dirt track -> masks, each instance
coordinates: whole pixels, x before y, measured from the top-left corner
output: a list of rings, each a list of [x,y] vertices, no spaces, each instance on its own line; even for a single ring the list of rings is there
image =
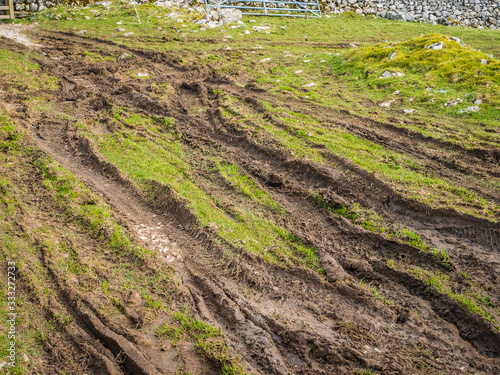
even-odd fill
[[[286,210],[289,220],[286,224],[294,234],[316,248],[326,275],[326,279],[308,269],[292,267],[288,269],[266,263],[256,256],[237,251],[229,261],[223,257],[224,248],[206,228],[194,233],[196,220],[185,207],[169,199],[162,186],[157,186],[155,200],[148,200],[65,121],[57,118],[40,117],[23,104],[27,97],[19,95],[6,98],[12,116],[29,130],[39,147],[108,201],[119,221],[126,226],[139,242],[156,251],[169,247],[164,256],[189,292],[188,302],[199,317],[221,327],[252,374],[347,374],[366,367],[382,374],[450,373],[493,374],[500,372],[500,331],[445,294],[439,293],[424,282],[386,264],[386,258],[402,258],[408,267],[425,264],[451,276],[458,285],[467,282],[459,277],[465,270],[473,276],[471,282],[493,285],[489,298],[500,304],[499,276],[500,272],[500,225],[451,210],[436,209],[408,200],[384,181],[325,149],[322,154],[331,161],[328,166],[293,158],[289,152],[235,122],[229,123],[221,114],[220,90],[235,96],[246,111],[262,115],[271,123],[280,126],[279,120],[258,103],[262,100],[307,113],[319,113],[301,101],[275,97],[248,86],[244,89],[228,77],[221,77],[205,66],[181,66],[167,55],[127,49],[106,41],[82,39],[71,35],[39,31],[42,70],[59,78],[60,90],[51,93],[53,105],[82,119],[100,119],[106,124],[104,110],[115,105],[131,108],[138,113],[174,117],[176,130],[195,155],[211,148],[224,150],[228,159],[250,175]],[[363,138],[417,157],[431,170],[484,195],[498,204],[500,197],[466,178],[471,173],[500,176],[500,154],[488,150],[442,152],[438,155],[424,146],[430,141],[386,123],[382,126],[348,113],[338,118],[323,108],[317,118],[327,126],[340,126]],[[124,312],[130,319],[117,325],[101,320],[78,303],[78,296],[72,296],[66,310],[77,319],[85,341],[98,352],[111,351],[99,368],[87,368],[87,373],[133,374],[174,373],[175,368],[154,344],[154,322],[144,328],[150,334],[134,334],[134,312]],[[445,268],[433,257],[410,245],[388,240],[322,208],[310,196],[319,191],[332,205],[356,202],[374,208],[393,223],[412,229],[432,245],[449,252],[452,257],[451,269]],[[157,102],[151,82],[134,79],[125,73],[135,68],[146,68],[157,83],[168,80],[173,90],[168,102]],[[215,369],[181,349],[173,361],[196,373],[215,373]],[[81,61],[85,50],[97,50],[116,57],[127,51],[133,57],[127,60],[92,64]],[[361,280],[378,288],[394,305],[385,304],[371,294]],[[1,48],[19,50],[23,48],[1,39]],[[191,107],[207,107],[207,112],[193,114]],[[453,163],[457,152],[463,156],[458,163]],[[122,361],[116,358],[121,353],[126,358]]]

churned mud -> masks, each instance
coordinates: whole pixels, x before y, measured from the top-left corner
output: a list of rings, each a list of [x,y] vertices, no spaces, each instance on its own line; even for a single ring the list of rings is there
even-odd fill
[[[389,124],[381,124],[346,113],[339,116],[292,98],[280,97],[219,75],[208,66],[182,65],[166,53],[156,53],[126,48],[107,41],[83,39],[73,35],[39,30],[33,33],[39,48],[41,71],[58,78],[58,89],[30,94],[7,94],[3,100],[9,115],[29,132],[37,146],[110,204],[115,217],[141,245],[160,254],[163,263],[172,267],[184,293],[181,299],[197,317],[221,328],[250,374],[348,374],[367,369],[380,374],[497,374],[500,370],[500,332],[496,325],[405,269],[424,266],[444,274],[459,288],[468,283],[491,286],[487,293],[494,306],[500,304],[500,225],[450,209],[438,209],[409,199],[387,182],[317,144],[327,164],[321,164],[297,157],[270,138],[260,137],[251,119],[258,117],[275,127],[287,127],[262,105],[261,101],[313,116],[325,126],[339,126],[362,138],[416,158],[432,172],[500,204],[500,195],[469,179],[468,175],[500,177],[499,150],[461,150]],[[31,97],[49,97],[52,107],[82,121],[100,121],[103,132],[113,132],[110,107],[128,108],[141,115],[171,117],[184,145],[194,153],[190,164],[200,172],[198,185],[215,196],[231,195],[232,187],[204,174],[202,155],[216,150],[256,181],[257,185],[284,208],[287,220],[281,224],[307,244],[314,246],[324,272],[320,274],[306,267],[275,265],[217,239],[215,227],[201,227],[192,210],[161,183],[152,182],[149,194],[103,157],[91,140],[81,135],[73,122],[49,113],[41,114],[26,103]],[[67,312],[78,322],[65,328],[58,347],[45,349],[54,362],[62,361],[60,349],[70,341],[73,349],[65,353],[88,374],[175,374],[180,365],[187,373],[214,374],[219,369],[208,359],[195,355],[191,347],[165,351],[153,334],[162,317],[141,324],[141,312],[133,296],[124,296],[123,319],[109,321],[95,313],[92,298],[73,289],[52,267],[49,254],[42,264],[51,276],[54,306]],[[447,251],[452,259],[445,265],[426,251],[367,230],[342,215],[335,215],[311,197],[319,193],[331,208],[356,204],[376,210],[387,222],[413,230],[431,246]],[[84,57],[87,50],[117,59],[92,63]],[[229,120],[223,114],[224,109],[246,115],[248,121]],[[0,48],[23,52],[24,47],[2,39]],[[130,72],[145,71],[152,79],[137,80]],[[159,100],[159,84],[168,81],[168,93]],[[386,259],[398,259],[406,267],[390,267]],[[234,97],[232,104],[225,103],[223,95]],[[229,259],[225,255],[227,246],[233,250]],[[59,373],[56,368],[47,368],[47,373]],[[146,268],[142,272],[154,272],[154,267]],[[131,57],[118,60],[125,52]]]

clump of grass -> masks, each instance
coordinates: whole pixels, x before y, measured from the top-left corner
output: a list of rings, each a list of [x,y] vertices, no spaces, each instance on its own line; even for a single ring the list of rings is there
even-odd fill
[[[401,96],[415,97],[415,101],[442,107],[444,103],[459,96],[463,102],[456,109],[471,105],[477,99],[482,99],[484,103],[497,103],[500,98],[500,77],[498,73],[500,66],[500,62],[481,52],[460,44],[444,35],[435,33],[420,36],[403,42],[395,43],[381,43],[351,50],[342,55],[331,58],[331,66],[338,73],[352,79],[361,79],[370,89],[378,89],[392,92],[398,90]],[[393,76],[389,78],[380,78],[384,72],[400,73],[405,76]],[[436,50],[427,47],[436,43],[442,43],[442,49]]]
[[[131,255],[137,260],[141,262],[155,255],[151,251],[140,246],[132,242],[125,231],[121,227],[112,217],[110,208],[101,201],[96,199],[93,195],[80,181],[61,166],[47,158],[41,158],[36,163],[41,170],[43,178],[42,183],[48,190],[53,191],[56,199],[65,210],[69,217],[78,221],[91,232],[94,237],[101,240],[106,246],[120,254],[125,255]]]
[[[238,166],[229,162],[216,162],[217,168],[221,176],[231,184],[234,188],[254,201],[270,208],[280,213],[284,213],[284,209],[273,199],[266,192],[259,188],[257,184],[248,176],[241,173]]]
[[[116,165],[121,171],[132,179],[145,193],[149,193],[151,181],[155,180],[165,185],[183,199],[198,219],[200,225],[204,227],[213,222],[218,228],[216,235],[224,240],[246,251],[260,255],[268,262],[279,263],[285,266],[304,265],[322,274],[320,260],[313,246],[306,244],[293,234],[270,218],[268,214],[255,210],[239,210],[237,221],[230,217],[223,207],[218,206],[215,198],[201,187],[196,177],[196,171],[186,152],[186,147],[175,132],[155,133],[158,126],[164,129],[164,125],[151,119],[128,112],[123,108],[120,113],[114,112],[128,127],[121,127],[119,132],[112,134],[89,134],[83,129],[78,129],[84,134],[94,140],[96,146],[106,159]],[[236,166],[219,163],[220,173],[242,193],[256,202],[280,211],[281,207],[249,178],[240,174]],[[137,128],[149,134],[154,131],[155,137],[145,137],[136,133]]]
[[[373,286],[369,285],[369,289],[374,296],[385,304],[389,306],[393,306],[394,305],[394,301],[390,300],[392,299],[387,298],[381,294],[375,286]]]
[[[202,355],[209,359],[218,363],[222,366],[222,373],[229,375],[241,375],[245,374],[245,367],[239,363],[240,359],[232,353],[224,338],[222,330],[214,327],[207,323],[188,316],[182,312],[173,312],[170,317],[170,321],[164,323],[155,331],[158,338],[165,338],[169,340],[174,347],[179,342],[190,338],[195,340],[195,344]]]
[[[482,317],[488,321],[500,331],[500,323],[483,307],[474,302],[470,297],[465,295],[456,293],[447,285],[450,281],[450,277],[437,271],[433,272],[425,271],[419,268],[412,269],[407,269],[407,272],[416,278],[425,282],[430,287],[431,287],[440,293],[446,294],[451,298],[458,302],[469,311]],[[491,307],[488,303],[489,301],[489,297],[475,295],[471,296],[486,306]]]

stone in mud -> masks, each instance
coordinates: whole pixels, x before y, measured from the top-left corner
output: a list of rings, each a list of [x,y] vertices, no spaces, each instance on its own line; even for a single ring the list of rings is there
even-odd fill
[[[135,292],[134,292],[131,290],[127,290],[123,295],[124,300],[126,304],[131,305],[137,305],[141,303],[142,302],[142,298],[139,293]]]
[[[335,281],[343,281],[347,279],[351,278],[351,276],[345,272],[343,268],[332,256],[328,255],[322,256],[321,267],[324,269],[327,279],[332,282]]]

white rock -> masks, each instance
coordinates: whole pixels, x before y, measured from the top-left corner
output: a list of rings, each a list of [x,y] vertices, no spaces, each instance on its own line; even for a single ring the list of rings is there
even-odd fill
[[[380,103],[380,107],[390,107],[392,103],[393,101],[394,103],[394,100],[390,100],[385,102]]]
[[[379,79],[384,78],[390,78],[394,76],[400,77],[404,76],[404,74],[400,72],[393,72],[385,71],[379,78]]]
[[[263,63],[261,62],[266,62],[271,60],[271,58],[266,58],[264,59],[263,59],[259,62]]]
[[[394,92],[393,91],[393,95],[396,95],[400,93],[400,91],[398,90]]]
[[[320,63],[322,63],[326,62],[326,60],[320,60]]]
[[[480,60],[481,64],[487,65],[488,64],[488,60],[484,59],[482,59]]]
[[[404,109],[404,113],[408,114],[416,112],[415,111],[415,109]]]
[[[316,83],[312,82],[307,84],[302,85],[302,87],[306,87],[307,88],[312,87],[316,85]]]
[[[245,30],[245,34],[250,34],[250,31],[249,30]]]
[[[85,16],[86,21],[87,20],[90,20],[90,17],[89,16]]]
[[[237,9],[229,8],[224,8],[219,11],[219,19],[222,24],[225,24],[240,21],[242,18],[242,14],[241,10]]]
[[[390,57],[389,60],[391,60],[395,58],[397,54],[396,52],[393,52]]]
[[[126,37],[131,36],[135,34],[132,32],[127,32],[129,33],[125,33],[122,35]]]
[[[474,101],[475,102],[473,103],[477,105],[482,104],[482,100],[480,99],[478,99]]]
[[[460,43],[461,40],[458,38],[453,36],[452,35],[449,39],[454,41],[458,43]]]
[[[147,77],[150,75],[147,73],[142,73],[140,72],[136,75],[139,77]],[[153,237],[154,239],[154,236]]]
[[[271,28],[267,26],[253,26],[255,27],[251,27],[256,31],[264,30],[268,30]]]
[[[75,33],[78,35],[82,35],[86,34],[87,31],[86,30],[82,30]]]
[[[118,58],[118,60],[124,60],[131,57],[132,56],[127,53],[122,53]]]
[[[439,43],[435,43],[428,46],[425,48],[428,49],[439,50],[443,48],[443,42],[437,42]]]
[[[170,1],[157,1],[153,4],[159,7],[168,8],[172,7],[172,2]]]
[[[481,109],[477,106],[471,106],[459,111],[460,113],[477,112]]]
[[[123,32],[126,30],[124,28],[120,28],[120,27],[116,29],[118,32]]]
[[[206,23],[206,26],[210,28],[216,28],[222,25],[217,21],[210,21]]]
[[[299,74],[303,72],[302,70],[299,70],[295,71],[295,74]]]

